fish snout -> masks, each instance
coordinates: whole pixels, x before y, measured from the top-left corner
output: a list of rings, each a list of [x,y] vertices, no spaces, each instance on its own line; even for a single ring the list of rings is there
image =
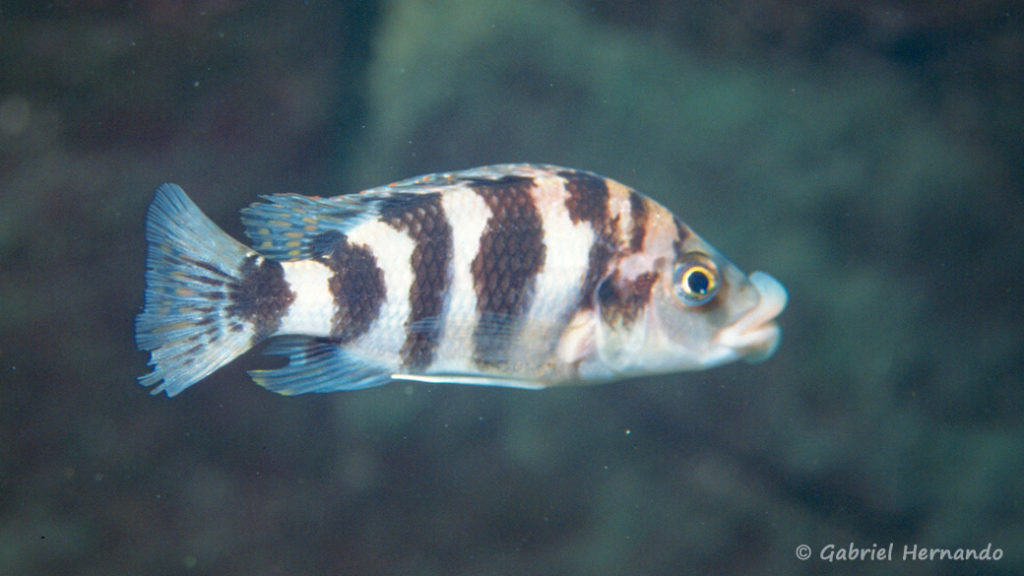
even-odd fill
[[[786,289],[775,279],[767,273],[757,271],[750,274],[749,279],[758,295],[757,303],[734,322],[719,332],[717,340],[720,345],[732,349],[738,357],[749,363],[757,363],[768,359],[775,351],[780,341],[781,331],[775,320],[787,305],[788,297]]]

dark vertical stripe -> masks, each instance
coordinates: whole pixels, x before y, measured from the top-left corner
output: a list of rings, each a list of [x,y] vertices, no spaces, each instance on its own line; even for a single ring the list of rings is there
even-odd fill
[[[598,285],[608,272],[608,265],[615,253],[615,249],[609,237],[599,231],[589,253],[588,267],[581,290],[578,308],[585,310],[592,310],[595,305],[594,295]]]
[[[593,309],[595,302],[595,291],[602,278],[606,276],[609,263],[617,251],[613,237],[613,222],[609,221],[608,205],[609,201],[609,190],[605,179],[591,173],[571,170],[559,172],[566,182],[566,206],[573,223],[588,222],[594,232],[594,241],[589,251],[587,272],[582,285],[578,305],[579,309]]]
[[[505,363],[519,327],[521,317],[528,309],[532,299],[535,278],[542,269],[546,258],[541,217],[529,192],[535,184],[531,178],[507,176],[494,180],[476,180],[469,184],[486,203],[492,212],[482,234],[478,254],[470,265],[481,319],[474,332],[474,359],[480,365],[491,365]]]
[[[647,215],[645,201],[641,194],[631,189],[629,194],[630,212],[630,218],[632,222],[632,228],[629,247],[631,252],[639,252],[642,250],[646,232],[646,225]]]
[[[228,315],[244,319],[254,325],[254,340],[265,338],[277,331],[288,308],[294,300],[295,296],[284,277],[284,270],[279,262],[268,260],[256,255],[251,255],[244,260],[239,270],[237,279],[227,283],[227,295],[231,303],[225,308]]]
[[[567,193],[565,203],[572,222],[577,224],[583,220],[592,223],[596,229],[600,229],[607,218],[609,192],[605,179],[592,173],[568,170],[557,173],[565,180],[565,186]]]
[[[383,273],[377,265],[375,257],[367,247],[351,245],[344,234],[334,231],[321,234],[312,241],[319,255],[318,260],[330,268],[333,274],[329,281],[329,288],[334,298],[337,309],[333,322],[331,336],[341,343],[350,341],[365,333],[377,318],[386,299],[386,294]]]
[[[441,195],[437,193],[424,194],[397,194],[388,198],[381,207],[381,218],[398,230],[407,232],[415,243],[410,262],[413,273],[413,280],[409,294],[411,311],[405,325],[406,338],[401,353],[405,367],[413,370],[426,368],[433,361],[439,341],[442,325],[442,312],[448,279],[448,270],[452,255],[452,229],[441,205]]]

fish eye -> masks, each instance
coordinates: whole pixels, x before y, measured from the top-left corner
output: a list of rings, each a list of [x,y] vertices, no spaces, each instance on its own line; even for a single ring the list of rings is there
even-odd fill
[[[718,291],[719,283],[719,275],[716,267],[708,257],[700,253],[690,253],[685,255],[677,265],[674,272],[674,283],[676,294],[687,306],[700,306],[712,300]]]

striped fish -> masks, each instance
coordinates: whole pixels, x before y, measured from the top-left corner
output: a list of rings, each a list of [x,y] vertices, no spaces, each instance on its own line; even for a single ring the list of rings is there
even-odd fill
[[[150,352],[152,371],[139,382],[173,397],[268,338],[264,353],[288,357],[285,367],[249,372],[258,385],[282,394],[351,390],[380,385],[395,379],[529,388],[603,382],[632,376],[701,369],[740,359],[760,361],[774,353],[780,334],[775,318],[786,305],[786,290],[769,275],[757,271],[748,277],[657,202],[623,185],[589,172],[545,165],[509,164],[418,177],[352,195],[327,198],[273,194],[241,211],[251,248],[235,241],[206,217],[176,184],[160,186],[146,218],[148,246],[145,305],[135,324],[138,349]]]

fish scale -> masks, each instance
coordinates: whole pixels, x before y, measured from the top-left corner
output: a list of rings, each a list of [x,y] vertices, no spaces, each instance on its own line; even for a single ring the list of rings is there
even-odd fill
[[[241,212],[251,249],[232,239],[201,213],[177,185],[160,186],[147,218],[148,249],[145,306],[135,322],[138,347],[150,353],[151,372],[139,380],[155,392],[176,395],[263,340],[271,340],[264,353],[289,357],[285,367],[250,372],[255,382],[282,395],[358,389],[398,380],[533,388],[605,382],[636,376],[703,369],[739,359],[760,361],[774,353],[780,334],[776,319],[788,299],[780,283],[761,271],[747,276],[656,201],[620,183],[589,172],[548,165],[506,164],[414,177],[357,194],[324,198],[285,194],[266,196]]]

